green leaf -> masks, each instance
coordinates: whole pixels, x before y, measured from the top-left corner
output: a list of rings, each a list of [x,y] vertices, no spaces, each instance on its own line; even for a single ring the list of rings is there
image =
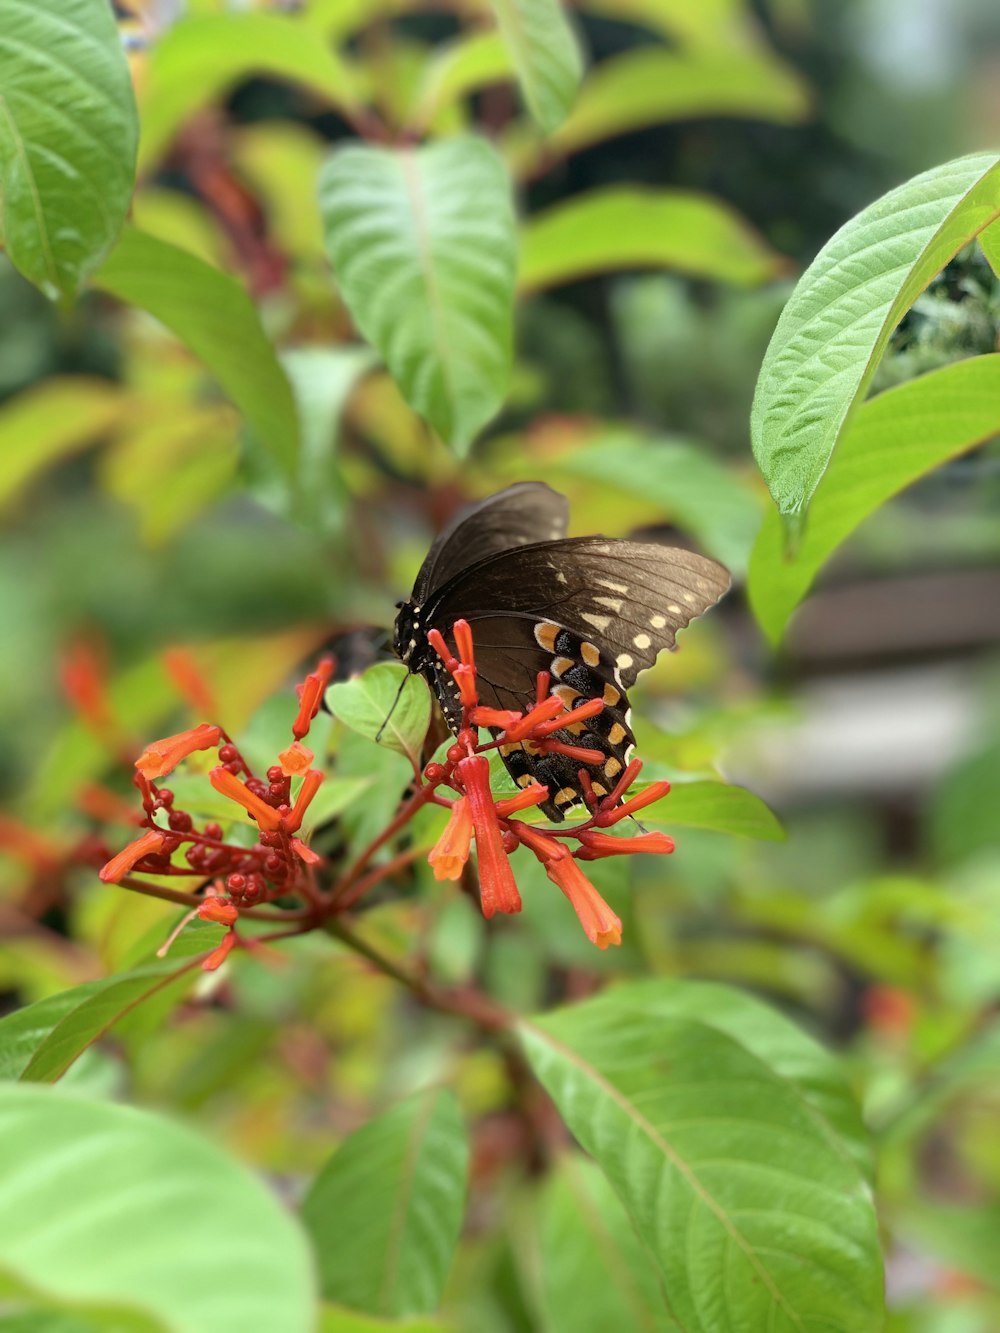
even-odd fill
[[[315,1319],[313,1280],[306,1238],[282,1207],[255,1177],[211,1144],[169,1120],[148,1112],[74,1096],[60,1090],[10,1084],[0,1086],[0,1253],[4,1272],[44,1300],[69,1304],[116,1303],[145,1313],[176,1333],[234,1333],[241,1329],[279,1329],[284,1333],[311,1333]]]
[[[101,456],[100,480],[107,492],[136,510],[141,538],[150,546],[160,545],[192,522],[225,491],[235,472],[239,458],[236,416],[228,405],[195,404],[176,407],[169,414],[148,414]]]
[[[768,53],[713,52],[701,50],[675,53],[658,46],[642,48],[604,61],[590,73],[571,115],[543,147],[545,152],[573,153],[625,132],[664,122],[698,117],[735,116],[785,123],[799,123],[808,112],[810,99],[797,73]],[[540,153],[536,147],[530,162],[518,162],[519,171],[532,164]]]
[[[961,863],[993,849],[1000,849],[1000,829],[997,818],[996,794],[1000,787],[1000,743],[995,742],[964,758],[944,775],[933,794],[929,814],[930,842],[938,861],[947,865]]]
[[[319,1333],[455,1333],[451,1326],[433,1320],[421,1319],[400,1321],[379,1319],[329,1305],[323,1305],[320,1314]]]
[[[361,378],[369,372],[376,360],[373,352],[363,345],[326,347],[315,346],[295,348],[284,355],[282,361],[293,388],[301,424],[301,457],[294,490],[293,511],[297,522],[316,531],[335,532],[341,528],[350,495],[338,464],[337,452],[341,419],[348,399]]]
[[[767,515],[751,554],[748,584],[750,602],[758,621],[773,644],[780,641],[790,615],[808,591],[821,567],[854,530],[883,504],[927,472],[1000,432],[1000,355],[994,354],[967,359],[941,368],[882,393],[862,405],[847,424],[822,485],[810,509],[808,522],[794,551],[786,553],[780,517],[773,510]]]
[[[176,133],[195,112],[223,97],[234,84],[258,76],[282,79],[311,90],[328,106],[347,111],[357,106],[352,73],[339,56],[305,23],[283,15],[260,13],[190,15],[173,24],[153,48],[141,92],[141,118],[140,169],[149,169],[169,146]]]
[[[851,410],[864,394],[893,330],[929,282],[958,251],[1000,214],[1000,161],[995,153],[981,153],[956,160],[917,176],[876,201],[839,230],[800,279],[779,320],[762,364],[752,411],[751,428],[755,458],[781,514],[802,516],[823,475]]]
[[[410,1098],[373,1119],[347,1139],[320,1172],[303,1202],[302,1215],[316,1246],[324,1297],[375,1315],[398,1316],[428,1314],[438,1307],[462,1223],[469,1151],[457,1103],[449,1093],[432,1089]]]
[[[713,781],[674,782],[668,796],[659,804],[649,808],[642,816],[642,822],[669,828],[673,826],[707,829],[717,832],[769,841],[782,841],[785,837],[784,829],[775,815],[759,797],[742,787]]]
[[[583,71],[582,53],[559,0],[489,0],[501,32],[513,59],[525,100],[534,119],[545,133],[551,133],[566,119],[576,97]]]
[[[979,244],[994,273],[1000,277],[1000,222],[995,222],[986,227],[979,235]]]
[[[528,1225],[515,1233],[514,1243],[527,1283],[533,1280],[539,1309],[538,1326],[550,1333],[575,1333],[587,1329],[603,1330],[628,1329],[632,1333],[677,1333],[678,1326],[671,1320],[656,1265],[640,1241],[622,1205],[602,1172],[584,1157],[564,1155],[548,1177],[534,1206],[523,1221]]]
[[[215,926],[190,931],[175,943],[171,956],[125,973],[89,982],[24,1007],[0,1019],[0,1077],[31,1082],[51,1082],[61,1077],[77,1058],[116,1023],[152,997],[179,982],[174,993],[178,999],[196,983],[201,955],[219,942],[220,930]]]
[[[575,449],[557,463],[561,473],[588,478],[604,487],[628,493],[657,505],[684,531],[689,533],[711,554],[735,571],[742,571],[760,522],[760,503],[752,491],[732,470],[720,465],[705,446],[672,439],[649,439],[619,431]]]
[[[0,407],[0,509],[8,505],[36,475],[54,462],[83,449],[107,433],[122,419],[129,402],[119,387],[103,380],[67,376],[50,379],[21,393]]]
[[[368,669],[362,676],[346,682],[337,682],[327,690],[326,701],[333,714],[353,730],[373,740],[381,730],[381,744],[418,762],[430,719],[430,695],[421,679],[408,673],[405,667],[392,663],[379,663]]]
[[[134,179],[138,126],[130,76],[110,7],[105,0],[5,0],[0,46],[0,244],[19,271],[51,298],[73,298],[90,272],[98,266],[112,246],[127,213]]]
[[[203,361],[287,474],[294,470],[298,446],[298,421],[290,384],[261,325],[257,310],[239,282],[177,247],[127,227],[107,262],[93,280],[95,286],[153,315]]]
[[[517,238],[510,189],[504,166],[487,141],[466,135],[408,151],[352,145],[336,149],[328,159],[320,178],[320,198],[328,250],[343,297],[363,335],[379,350],[409,403],[459,452],[465,451],[478,431],[497,411],[506,392],[512,356],[512,317]]]
[[[624,985],[521,1026],[529,1061],[580,1143],[598,1161],[660,1268],[673,1314],[686,1333],[799,1333],[806,1328],[873,1333],[882,1328],[882,1278],[875,1216],[867,1180],[868,1148],[860,1117],[834,1059],[766,1005],[722,986],[659,980]]]
[[[593,274],[625,269],[662,268],[743,285],[755,285],[775,276],[785,263],[734,209],[711,197],[691,191],[622,186],[605,188],[576,196],[531,218],[523,228],[519,288],[529,293]]]
[[[445,45],[427,59],[413,120],[421,128],[431,124],[438,115],[472,93],[490,85],[508,80],[515,73],[511,57],[501,35],[493,30],[470,34]]]
[[[636,22],[685,45],[721,48],[750,48],[759,43],[759,30],[746,0],[700,0],[696,5],[687,0],[580,0],[584,11],[620,21]]]

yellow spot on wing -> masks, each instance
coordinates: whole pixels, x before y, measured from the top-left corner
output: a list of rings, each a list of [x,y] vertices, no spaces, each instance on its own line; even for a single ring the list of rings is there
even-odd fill
[[[558,626],[550,622],[540,622],[534,626],[534,636],[539,645],[547,652],[553,652],[555,640],[559,630]]]

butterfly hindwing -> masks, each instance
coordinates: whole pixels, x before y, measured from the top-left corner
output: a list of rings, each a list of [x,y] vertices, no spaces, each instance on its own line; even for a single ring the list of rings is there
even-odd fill
[[[548,785],[552,797],[540,806],[549,819],[559,822],[573,806],[584,800],[578,772],[586,766],[595,792],[600,797],[612,790],[631,755],[634,744],[626,693],[615,681],[613,664],[600,661],[595,645],[553,622],[535,622],[531,617],[490,614],[469,618],[476,650],[478,694],[483,705],[500,709],[525,710],[535,701],[538,672],[550,674],[550,692],[561,698],[568,710],[596,697],[606,706],[597,716],[553,733],[554,741],[601,753],[600,763],[584,765],[579,758],[560,754],[541,754],[531,741],[501,747],[501,756],[515,783],[524,787],[535,781]],[[454,684],[442,665],[433,665],[432,687],[454,732],[461,726],[462,711]],[[453,637],[446,633],[446,639],[453,648]]]

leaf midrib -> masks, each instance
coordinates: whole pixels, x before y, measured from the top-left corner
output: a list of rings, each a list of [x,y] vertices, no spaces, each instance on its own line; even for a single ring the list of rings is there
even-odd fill
[[[735,1243],[770,1294],[775,1305],[783,1308],[800,1333],[806,1333],[804,1322],[780,1290],[770,1272],[761,1262],[751,1244],[730,1218],[724,1207],[701,1182],[693,1169],[673,1146],[615,1085],[578,1053],[548,1032],[526,1021],[524,1026],[549,1044],[614,1102],[662,1154],[687,1183],[692,1192],[717,1219],[731,1240]]]

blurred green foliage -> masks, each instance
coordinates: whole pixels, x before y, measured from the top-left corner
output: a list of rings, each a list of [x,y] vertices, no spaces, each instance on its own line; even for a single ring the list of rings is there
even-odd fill
[[[556,63],[547,70],[536,39],[509,36],[531,4],[305,0],[301,4],[132,3],[118,17],[139,116],[123,79],[102,84],[121,166],[140,137],[130,228],[101,267],[129,191],[85,152],[93,265],[58,270],[64,291],[93,274],[75,304],[50,304],[6,217],[0,268],[0,795],[0,986],[9,1015],[2,1073],[57,1075],[98,1142],[129,1130],[138,1175],[175,1184],[192,1232],[146,1215],[151,1245],[173,1236],[178,1265],[207,1260],[203,1287],[181,1294],[123,1287],[115,1309],[87,1294],[85,1253],[60,1285],[48,1280],[66,1249],[38,1192],[36,1258],[0,1245],[0,1329],[218,1328],[211,1300],[238,1288],[250,1303],[277,1302],[266,1331],[310,1326],[308,1259],[301,1234],[240,1162],[294,1203],[352,1165],[334,1149],[382,1132],[389,1166],[371,1184],[371,1249],[399,1183],[404,1121],[424,1104],[465,1124],[471,1150],[464,1234],[450,1268],[449,1209],[461,1213],[465,1138],[443,1157],[444,1238],[411,1217],[406,1242],[446,1256],[401,1284],[409,1302],[372,1298],[369,1272],[335,1271],[323,1292],[370,1313],[323,1307],[327,1333],[396,1327],[511,1332],[673,1327],[657,1273],[606,1177],[581,1158],[512,1049],[422,1005],[345,943],[316,932],[191,984],[185,934],[162,964],[148,960],[180,918],[174,905],[100,884],[79,848],[129,829],[107,819],[107,800],[130,795],[126,767],[147,740],[206,719],[222,722],[251,754],[272,755],[296,709],[291,683],[333,638],[345,681],[370,665],[434,533],[462,500],[535,476],[570,496],[574,533],[643,530],[697,546],[735,570],[737,592],[633,691],[646,774],[677,782],[654,823],[678,834],[676,856],[594,863],[595,881],[625,923],[623,948],[597,955],[538,866],[517,864],[525,913],[485,924],[468,894],[434,881],[425,862],[359,913],[359,931],[377,952],[445,985],[475,986],[522,1016],[643,983],[722,982],[763,997],[834,1052],[809,1067],[838,1107],[850,1083],[871,1134],[892,1333],[992,1333],[999,1326],[1000,1162],[998,1147],[1000,908],[997,465],[992,377],[1000,306],[996,228],[959,252],[894,329],[872,389],[921,395],[983,377],[977,430],[958,431],[961,395],[937,403],[962,438],[901,441],[874,512],[826,567],[781,650],[769,648],[744,605],[743,573],[771,560],[767,595],[781,601],[781,536],[749,454],[749,406],[767,342],[796,277],[841,225],[901,180],[1000,137],[992,80],[1000,39],[994,5],[957,0],[924,11],[871,1],[584,0],[567,16],[551,2],[537,5]],[[472,132],[488,136],[515,187],[521,292],[473,419],[488,423],[461,464],[448,447],[448,413],[416,413],[406,373],[390,379],[395,319],[367,328],[352,283],[330,269],[316,184],[323,162],[350,143],[453,145]],[[411,773],[405,756],[321,719],[316,750],[337,765],[323,798],[347,846],[358,850],[388,823]],[[19,1128],[44,1111],[46,1089],[16,1087],[0,1113]],[[88,1199],[114,1166],[95,1162],[66,1224],[88,1234]],[[164,652],[181,647],[212,697],[194,703]],[[697,1035],[673,1016],[671,1055],[699,1074]],[[8,1218],[21,1140],[7,1131],[0,1214]],[[80,651],[111,710],[102,724],[81,689]],[[606,1169],[598,1133],[583,1114],[573,1133]],[[18,184],[9,138],[0,127],[0,179]],[[425,811],[416,833],[429,845],[443,821]],[[765,1054],[782,1099],[793,1096],[771,1048]],[[141,1114],[180,1116],[211,1146],[176,1127]],[[856,413],[849,449],[882,406]],[[34,1143],[22,1159],[41,1174],[50,1159]],[[219,1214],[198,1215],[213,1180]],[[444,246],[445,280],[461,256]]]

